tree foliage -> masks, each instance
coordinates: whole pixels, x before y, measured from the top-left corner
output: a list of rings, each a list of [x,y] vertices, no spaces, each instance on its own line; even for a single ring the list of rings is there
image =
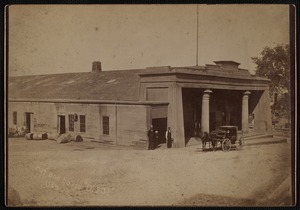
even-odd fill
[[[267,47],[264,48],[259,57],[253,57],[252,59],[257,66],[256,69],[256,76],[263,76],[268,78],[271,80],[270,85],[270,96],[273,96],[275,93],[278,94],[278,99],[271,107],[273,117],[289,117],[289,109],[290,87],[290,54],[289,45],[280,44],[273,48]]]

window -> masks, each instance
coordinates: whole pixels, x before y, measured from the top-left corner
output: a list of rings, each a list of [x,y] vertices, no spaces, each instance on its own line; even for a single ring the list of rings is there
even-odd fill
[[[103,116],[103,134],[109,135],[109,117],[107,116]]]
[[[80,115],[80,132],[86,132],[86,123],[85,120],[86,122],[85,115]]]
[[[276,103],[278,98],[278,94],[276,92],[274,95],[274,103]]]
[[[74,115],[69,115],[69,131],[74,131]]]
[[[17,125],[17,112],[14,111],[13,114],[13,124],[16,125]]]

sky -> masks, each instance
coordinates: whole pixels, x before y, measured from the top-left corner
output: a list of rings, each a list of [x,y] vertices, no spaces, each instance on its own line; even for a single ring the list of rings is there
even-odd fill
[[[170,66],[175,67],[196,65],[197,13],[197,4],[187,5],[15,5],[9,6],[8,32],[9,64],[9,76],[80,72],[91,72],[93,61],[101,61],[103,70],[115,70],[138,69],[156,66]],[[265,46],[273,47],[279,44],[289,44],[289,5],[199,5],[198,61],[199,65],[211,64],[218,60],[231,60],[241,63],[240,68],[248,69],[253,74],[255,66],[250,57],[258,57]]]

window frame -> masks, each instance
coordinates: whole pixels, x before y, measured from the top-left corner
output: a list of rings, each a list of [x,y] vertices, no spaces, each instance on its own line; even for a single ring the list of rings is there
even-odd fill
[[[17,111],[13,111],[13,125],[17,125]]]
[[[102,131],[103,135],[109,135],[109,116],[102,116]]]
[[[80,132],[86,132],[86,115],[79,115],[80,128]],[[82,120],[83,119],[85,120]],[[85,122],[82,122],[83,121]]]

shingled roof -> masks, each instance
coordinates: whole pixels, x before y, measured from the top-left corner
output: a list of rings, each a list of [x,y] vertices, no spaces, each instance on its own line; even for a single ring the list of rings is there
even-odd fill
[[[138,74],[143,70],[119,70],[115,71],[90,72],[80,73],[67,73],[59,74],[39,75],[27,76],[9,77],[9,99],[63,99],[98,100],[115,100],[134,101],[138,101],[139,79]]]

